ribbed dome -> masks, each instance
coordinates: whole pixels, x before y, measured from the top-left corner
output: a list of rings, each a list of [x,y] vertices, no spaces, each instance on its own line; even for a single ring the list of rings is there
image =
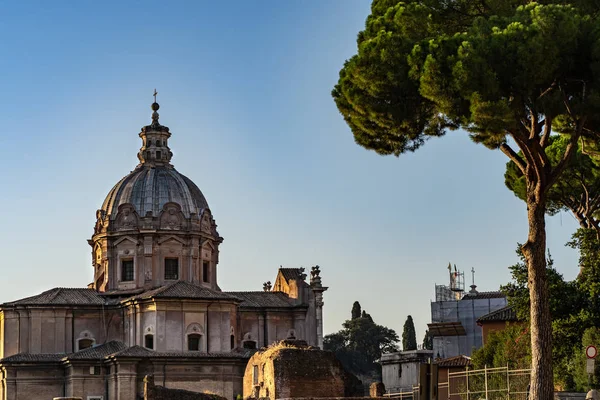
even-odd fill
[[[192,212],[200,216],[203,210],[208,207],[207,201],[198,187],[189,179],[175,170],[172,166],[160,166],[152,167],[145,165],[139,165],[136,169],[119,181],[108,194],[102,205],[102,209],[111,219],[115,219],[119,205],[127,203],[132,204],[139,216],[144,217],[149,210],[154,216],[158,216],[166,203],[171,202],[179,204],[182,212],[187,219]]]

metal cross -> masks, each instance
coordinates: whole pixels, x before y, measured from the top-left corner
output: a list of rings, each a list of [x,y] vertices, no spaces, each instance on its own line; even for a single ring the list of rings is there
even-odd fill
[[[158,93],[156,90],[157,89],[154,89],[154,94],[153,92],[154,99],[155,104],[156,102],[156,97]]]

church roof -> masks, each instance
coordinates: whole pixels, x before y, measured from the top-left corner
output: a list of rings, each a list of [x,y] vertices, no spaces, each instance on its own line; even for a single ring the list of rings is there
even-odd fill
[[[299,279],[300,277],[303,273],[304,269],[302,268],[284,268],[280,267],[279,270],[283,276],[286,280],[287,281],[295,279]]]
[[[0,363],[31,363],[54,362],[58,362],[62,359],[68,354],[64,353],[39,353],[35,354],[27,353],[19,353],[14,355],[0,359]]]
[[[219,358],[245,359],[250,358],[254,350],[247,349],[235,350],[231,352],[211,352],[211,353],[191,351],[157,352],[137,345],[129,347],[124,343],[119,341],[110,341],[106,343],[72,353],[41,353],[37,354],[25,353],[20,353],[1,359],[0,364],[9,363],[30,363],[53,362],[57,363],[62,361],[79,360],[96,360],[101,361],[108,358],[123,357],[146,358]]]
[[[477,323],[484,322],[493,322],[500,321],[498,322],[507,321],[519,321],[515,310],[510,306],[505,307],[501,308],[485,315],[484,315],[477,319]]]
[[[147,212],[152,212],[154,216],[159,216],[166,203],[171,202],[179,204],[182,212],[187,219],[192,212],[201,215],[203,210],[208,208],[208,203],[199,188],[189,179],[170,166],[159,166],[153,167],[141,165],[118,182],[109,192],[102,205],[101,209],[114,220],[119,206],[126,203],[132,204],[139,216],[145,216]]]
[[[286,294],[282,292],[258,291],[250,291],[246,292],[226,292],[244,301],[240,305],[240,307],[255,308],[263,308],[267,307],[278,308],[291,308],[297,306],[294,299],[292,299]]]
[[[85,349],[68,355],[64,358],[71,360],[94,360],[103,359],[108,356],[128,348],[126,344],[122,342],[114,340],[103,344]]]
[[[463,296],[462,300],[473,300],[486,299],[501,298],[505,298],[506,296],[502,292],[498,291],[490,291],[486,292],[483,292],[467,293]]]
[[[209,300],[241,300],[232,295],[224,292],[218,291],[199,285],[184,281],[179,281],[154,289],[150,290],[128,298],[124,301],[135,299],[168,298],[204,299]]]
[[[105,303],[105,299],[95,290],[86,288],[63,288],[59,287],[48,290],[37,295],[2,304],[2,306],[36,305],[101,305]]]
[[[76,306],[90,306],[113,305],[123,301],[135,299],[170,298],[212,300],[230,300],[239,302],[243,300],[231,294],[214,290],[209,288],[184,281],[178,281],[166,285],[143,292],[135,294],[131,297],[131,292],[126,292],[120,293],[116,291],[104,293],[97,292],[93,289],[83,288],[54,288],[43,292],[37,295],[2,304],[0,307],[23,306],[29,305],[42,306],[46,305],[59,306],[63,305]],[[120,294],[129,294],[125,299],[117,297],[114,297]]]
[[[243,350],[245,351],[219,352],[209,352],[211,353],[194,351],[178,351],[162,352],[151,350],[141,346],[136,345],[110,355],[112,357],[127,357],[144,358],[148,357],[157,358],[231,358],[240,359],[249,358],[253,351]]]

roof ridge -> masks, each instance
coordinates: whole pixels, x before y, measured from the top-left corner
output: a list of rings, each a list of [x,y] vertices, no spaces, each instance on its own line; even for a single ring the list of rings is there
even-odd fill
[[[64,288],[58,287],[60,288],[57,288],[53,295],[51,297],[48,302],[50,303],[56,299],[59,295],[63,289]]]

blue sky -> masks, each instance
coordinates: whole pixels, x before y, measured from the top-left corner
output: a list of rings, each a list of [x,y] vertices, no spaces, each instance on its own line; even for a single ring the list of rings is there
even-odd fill
[[[140,127],[150,122],[152,91],[157,88],[162,123],[170,127],[174,166],[198,184],[208,201],[225,240],[220,249],[219,284],[225,290],[261,290],[263,281],[274,280],[278,267],[321,266],[324,285],[331,287],[325,294],[325,333],[338,330],[357,299],[377,322],[401,332],[407,315],[413,315],[420,340],[429,319],[435,284],[446,283],[448,261],[464,271],[476,268],[475,282],[481,290],[494,290],[509,280],[508,266],[516,262],[515,245],[527,239],[526,208],[503,184],[505,156],[472,143],[462,131],[431,141],[416,153],[397,157],[382,157],[357,146],[329,95],[344,61],[356,52],[355,38],[369,12],[369,0],[260,1],[8,2],[0,5],[0,93],[2,194],[0,198],[0,245],[1,263],[0,302],[18,299],[56,286],[83,287],[92,280],[90,239],[97,209],[112,186],[136,166]],[[548,218],[548,244],[558,269],[570,280],[577,275],[577,253],[563,246],[577,226],[569,214]]]

